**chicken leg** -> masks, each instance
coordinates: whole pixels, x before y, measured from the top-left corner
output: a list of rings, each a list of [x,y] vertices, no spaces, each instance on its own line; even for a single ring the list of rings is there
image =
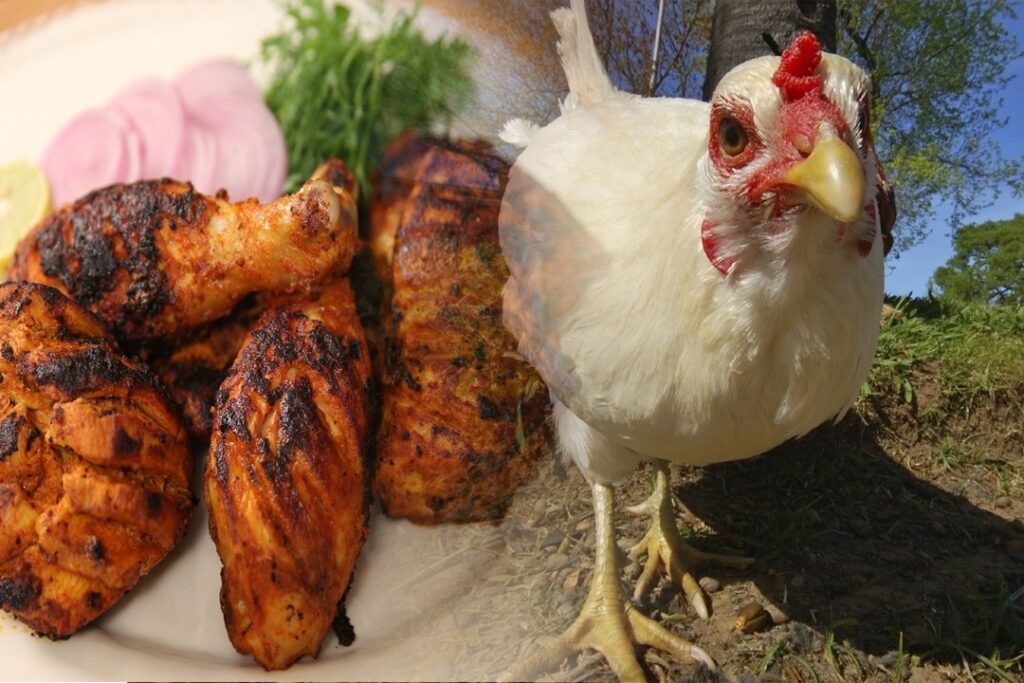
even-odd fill
[[[588,595],[576,620],[561,634],[535,654],[506,673],[501,680],[528,680],[538,672],[556,666],[572,653],[586,649],[596,649],[604,655],[616,675],[623,681],[644,681],[646,677],[634,651],[634,643],[658,648],[684,660],[699,662],[713,670],[717,668],[711,657],[701,648],[672,633],[656,622],[638,612],[632,604],[624,598],[619,579],[619,566],[614,535],[613,512],[613,491],[609,485],[594,482],[592,489],[595,515],[596,557]]]
[[[71,297],[103,321],[121,342],[179,341],[227,314],[249,293],[303,294],[332,274],[346,271],[358,247],[355,186],[340,160],[327,161],[296,193],[262,206],[254,198],[232,204],[221,196],[202,196],[190,184],[164,179],[105,187],[57,210],[19,242],[8,273],[11,279],[47,284]]]
[[[628,556],[635,561],[646,556],[644,567],[635,587],[633,598],[636,602],[652,589],[656,582],[659,571],[669,577],[671,581],[681,589],[688,602],[701,619],[709,619],[710,611],[705,594],[691,573],[689,568],[703,564],[713,564],[738,569],[747,569],[754,560],[750,558],[708,553],[695,549],[684,541],[676,526],[674,498],[671,492],[668,462],[656,460],[652,463],[655,475],[654,488],[650,496],[643,503],[626,509],[635,514],[647,514],[652,518],[651,526],[641,541],[631,548]]]

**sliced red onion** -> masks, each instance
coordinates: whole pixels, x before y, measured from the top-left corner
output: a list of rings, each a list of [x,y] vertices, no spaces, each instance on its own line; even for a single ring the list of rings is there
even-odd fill
[[[195,122],[189,121],[187,127],[185,152],[178,176],[179,180],[191,182],[197,191],[207,194],[213,194],[221,188],[218,146],[213,134],[203,126]]]
[[[202,109],[206,96],[229,93],[245,98],[262,101],[262,94],[244,66],[237,61],[229,58],[218,58],[200,63],[179,74],[174,83],[187,109]]]
[[[86,111],[74,120],[54,139],[41,162],[51,182],[55,204],[70,201],[93,189],[113,183],[168,176],[192,182],[197,189],[210,195],[223,187],[236,201],[254,196],[267,203],[281,196],[287,172],[287,155],[283,133],[244,66],[230,59],[216,59],[198,65],[182,73],[172,84],[152,79],[139,82],[119,94],[108,108]]]
[[[254,196],[264,203],[278,199],[283,189],[287,168],[287,153],[282,132],[273,115],[262,101],[227,90],[216,92],[210,90],[203,99],[188,106],[189,118],[211,132],[216,140],[218,152],[218,181],[235,201]]]
[[[168,83],[160,80],[146,80],[135,84],[119,94],[112,103],[113,108],[125,115],[140,138],[143,151],[143,158],[139,178],[146,179],[177,176],[180,172],[186,145],[186,118],[184,106],[176,89]]]
[[[94,109],[83,112],[66,125],[56,136],[44,154],[40,163],[50,181],[53,203],[58,206],[73,200],[90,191],[114,183],[123,181],[132,164],[138,164],[138,147],[129,152],[126,140],[126,121],[105,109]],[[134,154],[137,160],[129,159]]]

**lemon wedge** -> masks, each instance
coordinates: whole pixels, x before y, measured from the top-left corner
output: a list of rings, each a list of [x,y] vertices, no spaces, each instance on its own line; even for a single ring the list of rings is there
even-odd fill
[[[39,167],[27,161],[14,161],[0,166],[0,282],[4,281],[6,269],[18,242],[30,229],[50,212],[51,206],[49,185],[45,175]]]

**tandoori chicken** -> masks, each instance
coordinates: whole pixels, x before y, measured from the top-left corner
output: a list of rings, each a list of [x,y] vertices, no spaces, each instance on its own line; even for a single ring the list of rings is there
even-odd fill
[[[191,339],[177,344],[168,349],[164,344],[144,348],[143,359],[160,379],[181,411],[192,438],[200,443],[208,441],[212,427],[212,412],[217,391],[238,354],[247,335],[267,306],[268,295],[253,295],[248,297],[228,316],[190,335]]]
[[[357,247],[355,198],[347,192],[334,190],[330,181],[315,177],[294,194],[262,206],[254,198],[236,204],[197,193],[190,184],[167,180],[145,181],[99,189],[54,212],[19,243],[9,270],[10,279],[46,283],[69,295],[101,319],[121,341],[174,340],[230,313],[239,302],[251,292],[302,293],[329,275],[346,268]],[[341,162],[334,162],[317,172],[322,175]]]
[[[347,279],[327,284],[317,299],[272,306],[256,324],[218,394],[212,444],[204,475],[204,495],[210,514],[210,531],[223,564],[221,604],[229,637],[238,652],[249,653],[268,670],[284,669],[304,655],[316,656],[334,620],[345,620],[340,606],[366,533],[369,501],[369,446],[373,413],[371,364]]]
[[[386,345],[382,418],[378,435],[375,489],[388,515],[425,523],[458,522],[498,519],[544,449],[547,398],[537,375],[515,352],[515,342],[501,321],[501,289],[508,273],[498,245],[497,218],[507,170],[505,162],[474,147],[429,140],[410,140],[393,148],[380,179],[385,188],[375,200],[372,238],[377,272],[391,271],[392,298],[385,308]],[[388,245],[393,241],[393,266],[388,268]]]
[[[101,615],[169,553],[183,532],[194,504],[188,487],[192,465],[185,429],[168,397],[145,367],[124,357],[99,321],[53,288],[25,283],[0,284],[0,605],[41,634],[53,638],[66,638]]]

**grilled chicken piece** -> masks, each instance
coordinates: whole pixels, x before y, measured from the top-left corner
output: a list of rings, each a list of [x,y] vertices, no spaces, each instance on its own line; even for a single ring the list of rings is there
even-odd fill
[[[420,160],[407,159],[394,166],[414,175],[398,178],[408,186],[379,193],[375,216],[388,222],[374,225],[370,244],[377,243],[378,270],[386,270],[386,235],[394,228],[393,299],[385,312],[388,349],[385,360],[383,414],[377,440],[375,489],[388,515],[428,524],[496,519],[502,515],[518,485],[526,478],[544,448],[547,397],[535,372],[515,354],[516,342],[503,327],[501,312],[502,287],[509,274],[498,244],[497,219],[507,170],[505,163],[474,148],[423,140],[411,147]],[[383,206],[390,199],[398,205]]]
[[[172,340],[228,314],[248,293],[261,291],[279,293],[309,292],[310,286],[333,272],[346,269],[357,247],[355,197],[332,190],[332,182],[314,177],[295,194],[263,206],[253,198],[236,204],[195,192],[190,184],[167,180],[145,181],[100,189],[54,212],[19,243],[10,268],[10,278],[52,285],[77,300],[109,326],[122,341],[139,342],[159,338]],[[334,161],[327,169],[341,165]]]
[[[453,142],[448,140],[407,134],[390,144],[373,177],[374,194],[370,207],[370,228],[369,247],[373,256],[374,272],[380,282],[387,286],[391,286],[396,234],[404,213],[410,207],[409,197],[422,182],[447,187],[457,195],[460,189],[475,197],[500,196],[500,191],[494,183],[504,184],[508,166],[501,160],[485,153],[485,144],[469,141]],[[467,153],[474,156],[472,163],[465,163]]]
[[[142,350],[143,358],[159,377],[182,412],[193,439],[200,443],[209,440],[212,426],[211,415],[217,391],[242,346],[244,339],[273,297],[266,294],[252,294],[244,299],[228,316],[169,345],[165,342],[145,345]],[[333,160],[321,165],[313,175],[313,179],[321,179],[330,183],[338,194],[356,200],[358,195],[358,185],[353,174],[343,163]],[[346,267],[350,256],[346,256],[342,266]],[[351,239],[354,235],[350,230],[345,239]]]
[[[189,489],[191,462],[185,430],[162,389],[144,367],[123,357],[100,322],[54,289],[26,283],[0,284],[0,605],[41,634],[54,638],[68,637],[106,611],[167,555],[184,531],[193,505]]]
[[[267,306],[267,296],[257,295],[246,299],[227,317],[196,333],[192,339],[170,349],[149,347],[143,359],[160,379],[181,411],[191,436],[197,443],[208,442],[212,426],[212,412],[217,392],[229,369],[236,358],[247,335]]]
[[[204,494],[210,514],[210,531],[223,563],[221,603],[229,638],[238,652],[251,654],[268,670],[284,669],[303,655],[316,656],[328,630],[336,619],[367,529],[369,493],[368,448],[372,414],[370,362],[349,283],[343,280],[326,285],[318,299],[275,307],[266,312],[251,333],[218,396],[210,454],[204,474]]]

